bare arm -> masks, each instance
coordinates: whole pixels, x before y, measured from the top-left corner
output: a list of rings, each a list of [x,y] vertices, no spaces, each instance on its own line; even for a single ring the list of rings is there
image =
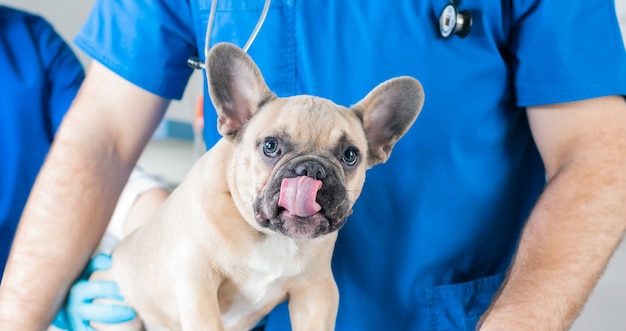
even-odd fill
[[[164,113],[168,102],[133,85],[94,61],[89,71],[86,79],[62,124],[48,157],[36,182],[22,217],[0,289],[0,330],[45,330],[54,316],[68,288],[81,271],[103,234],[116,202],[132,168]]]
[[[549,106],[528,108],[528,115],[534,137],[546,167],[548,184],[531,214],[522,236],[518,251],[501,292],[483,318],[482,331],[543,330],[567,330],[579,313],[621,239],[626,228],[626,105],[623,97],[606,97],[590,100]]]

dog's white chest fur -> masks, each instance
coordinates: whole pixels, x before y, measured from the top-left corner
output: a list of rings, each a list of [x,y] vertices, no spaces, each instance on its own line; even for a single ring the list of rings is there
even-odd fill
[[[243,318],[257,311],[263,307],[285,296],[285,280],[302,273],[304,267],[299,246],[294,240],[280,235],[271,235],[248,256],[246,261],[243,261],[243,267],[247,272],[234,271],[232,280],[235,284],[238,290],[233,299],[232,304],[227,310],[222,312],[222,319],[226,329],[237,324]],[[237,277],[244,274],[244,277]]]

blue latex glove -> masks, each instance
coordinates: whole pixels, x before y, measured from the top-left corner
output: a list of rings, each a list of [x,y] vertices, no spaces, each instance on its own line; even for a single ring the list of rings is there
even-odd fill
[[[123,298],[119,293],[119,289],[116,283],[112,281],[89,281],[88,278],[94,271],[101,270],[107,270],[111,267],[112,261],[110,256],[102,254],[97,254],[90,262],[79,279],[71,288],[65,306],[60,309],[52,324],[60,329],[72,331],[95,331],[88,323],[93,322],[108,324],[114,324],[126,322],[135,318],[136,314],[134,310],[128,306],[97,303],[91,302],[95,299],[102,299],[123,300]]]

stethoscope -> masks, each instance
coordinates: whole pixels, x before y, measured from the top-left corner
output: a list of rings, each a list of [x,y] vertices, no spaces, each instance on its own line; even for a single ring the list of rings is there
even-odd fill
[[[466,37],[470,32],[472,24],[472,17],[470,11],[467,10],[459,11],[454,0],[446,5],[443,9],[439,17],[439,29],[440,35],[444,38],[448,38],[454,34],[462,38]],[[212,0],[205,36],[205,42],[204,51],[205,63],[197,57],[192,57],[188,58],[187,63],[191,68],[198,69],[206,69],[206,62],[210,47],[210,39],[212,32],[213,25],[216,13],[217,0]],[[270,6],[271,0],[265,0],[261,14],[252,32],[244,46],[243,49],[246,53],[252,44],[265,21]],[[205,70],[205,74],[208,82],[208,74]]]
[[[213,25],[216,13],[217,0],[212,0],[211,5],[210,12],[205,35],[204,56],[205,60],[204,62],[197,57],[189,57],[187,60],[187,65],[194,69],[205,69],[205,74],[208,83],[209,80],[208,73],[206,69],[207,65],[208,54],[210,49],[210,39],[212,32]],[[254,28],[242,49],[243,49],[246,53],[256,38],[261,28],[265,21],[272,0],[265,0],[261,14]]]
[[[440,34],[443,38],[447,38],[455,34],[464,39],[470,32],[472,24],[472,17],[470,11],[466,10],[460,11],[456,5],[454,0],[452,2],[445,6],[442,11],[439,18],[439,28]]]

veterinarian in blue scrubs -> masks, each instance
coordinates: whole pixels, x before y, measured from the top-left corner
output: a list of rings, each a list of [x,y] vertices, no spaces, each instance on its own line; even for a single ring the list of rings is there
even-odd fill
[[[70,48],[45,19],[27,12],[0,5],[0,150],[2,154],[0,165],[0,276],[2,275],[17,226],[29,193],[62,119],[77,92],[84,77],[84,72],[81,64]]]
[[[479,319],[491,304],[481,330],[566,329],[577,315],[625,230],[626,169],[622,166],[626,155],[626,57],[612,0],[590,1],[462,1],[458,7],[471,13],[472,23],[468,35],[441,36],[439,21],[448,0],[414,1],[282,1],[273,1],[266,20],[249,53],[258,64],[268,84],[280,96],[313,93],[349,107],[379,83],[394,76],[409,75],[421,80],[426,94],[425,108],[408,134],[396,146],[388,162],[368,172],[364,191],[345,227],[340,231],[332,267],[341,293],[337,330],[474,330]],[[96,60],[87,79],[104,81],[107,95],[135,98],[130,102],[108,101],[97,111],[121,117],[118,123],[145,117],[145,124],[134,129],[140,133],[106,140],[124,151],[122,141],[132,150],[115,163],[104,162],[103,168],[114,180],[128,173],[133,155],[145,145],[145,138],[162,115],[167,99],[181,98],[191,71],[185,61],[191,56],[202,57],[211,1],[160,0],[99,0],[75,43]],[[219,1],[210,43],[226,41],[243,46],[259,17],[264,1]],[[77,276],[89,256],[83,255],[70,262],[69,254],[55,257],[60,267],[49,270],[53,279],[47,286],[25,285],[28,273],[12,275],[9,286],[24,288],[33,295],[2,295],[16,303],[34,300],[34,292],[56,297],[70,285],[72,277],[60,274],[61,265]],[[61,299],[40,299],[40,307],[13,318],[14,323],[50,318]],[[284,303],[268,316],[266,330],[289,330],[287,309]],[[214,112],[208,104],[205,110],[205,138],[209,147],[218,139]],[[101,227],[101,217],[84,207],[82,217]],[[68,145],[64,152],[99,161],[96,154],[82,154]],[[117,191],[112,188],[103,201],[82,201],[89,206],[112,199]],[[50,258],[42,251],[28,255],[35,261]],[[30,218],[24,231],[33,230],[38,221]],[[33,208],[56,210],[39,200]],[[64,226],[90,227],[77,219]],[[30,240],[24,236],[16,247],[26,247]],[[91,184],[105,187],[104,179]],[[72,202],[58,203],[68,209]],[[78,102],[77,111],[87,109]]]

